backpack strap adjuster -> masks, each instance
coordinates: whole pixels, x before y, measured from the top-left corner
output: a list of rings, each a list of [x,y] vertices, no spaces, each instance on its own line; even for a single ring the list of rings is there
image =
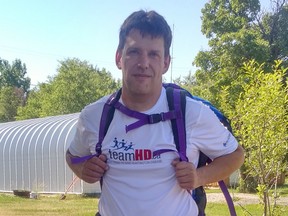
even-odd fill
[[[148,116],[148,123],[151,124],[157,123],[161,121],[165,121],[164,113],[162,112],[163,113],[152,114]]]

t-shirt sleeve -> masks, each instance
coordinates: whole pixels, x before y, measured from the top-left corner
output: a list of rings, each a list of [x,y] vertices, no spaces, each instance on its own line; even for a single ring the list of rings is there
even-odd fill
[[[187,138],[189,143],[191,143],[197,149],[205,154],[212,159],[231,153],[237,149],[238,143],[234,136],[230,132],[229,130],[225,128],[213,111],[207,106],[199,102],[194,101],[191,109],[187,109],[189,110],[186,116],[189,120],[189,121],[186,125],[188,137]]]
[[[91,105],[92,106],[85,107],[80,114],[76,126],[76,130],[75,135],[69,147],[69,150],[72,155],[81,157],[86,155],[95,154],[95,147],[98,140],[99,120],[99,115],[95,114],[100,112],[96,109],[95,110],[95,106]]]

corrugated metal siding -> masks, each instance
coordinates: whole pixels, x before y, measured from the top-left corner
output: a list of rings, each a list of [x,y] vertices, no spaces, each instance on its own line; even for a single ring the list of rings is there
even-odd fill
[[[0,186],[0,191],[11,191],[16,189],[32,190],[30,191],[55,193],[64,192],[73,180],[74,175],[67,165],[65,159],[65,153],[74,135],[76,127],[75,128],[79,113],[35,119],[5,123],[0,124],[0,171],[1,175]],[[80,193],[84,192],[99,192],[99,185],[92,186],[79,181],[72,187],[72,192]],[[89,191],[85,190],[85,185],[89,188]]]

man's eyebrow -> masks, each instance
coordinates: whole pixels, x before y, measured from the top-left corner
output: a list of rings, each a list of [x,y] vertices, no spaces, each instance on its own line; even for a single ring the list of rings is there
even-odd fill
[[[153,49],[149,51],[151,52],[155,52],[160,53],[161,51],[162,50],[157,50]]]

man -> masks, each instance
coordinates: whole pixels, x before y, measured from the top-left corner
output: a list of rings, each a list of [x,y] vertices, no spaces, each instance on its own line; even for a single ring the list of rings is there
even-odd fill
[[[79,178],[89,183],[94,183],[103,178],[102,191],[98,209],[101,216],[121,216],[150,215],[157,216],[168,215],[175,216],[198,215],[198,208],[191,195],[191,191],[200,186],[226,178],[243,164],[244,157],[243,150],[231,134],[219,121],[213,112],[201,103],[189,98],[186,103],[186,115],[187,156],[190,162],[180,161],[175,145],[170,121],[162,121],[156,124],[147,124],[127,132],[124,127],[135,122],[135,118],[129,117],[116,109],[113,119],[102,144],[102,153],[97,157],[93,157],[83,163],[73,164],[70,159],[95,154],[95,146],[98,141],[98,134],[102,109],[109,96],[105,97],[85,107],[82,111],[79,118],[76,135],[67,152],[67,163]],[[133,13],[125,20],[120,29],[119,42],[115,58],[117,67],[122,71],[122,94],[119,102],[125,107],[135,111],[147,114],[161,113],[169,111],[165,90],[162,86],[162,75],[166,73],[169,67],[171,57],[169,51],[172,39],[171,29],[163,17],[154,11],[145,12],[141,10]],[[200,150],[214,160],[212,164],[196,169],[199,157]],[[169,149],[173,150],[154,157],[150,153],[163,149]]]

